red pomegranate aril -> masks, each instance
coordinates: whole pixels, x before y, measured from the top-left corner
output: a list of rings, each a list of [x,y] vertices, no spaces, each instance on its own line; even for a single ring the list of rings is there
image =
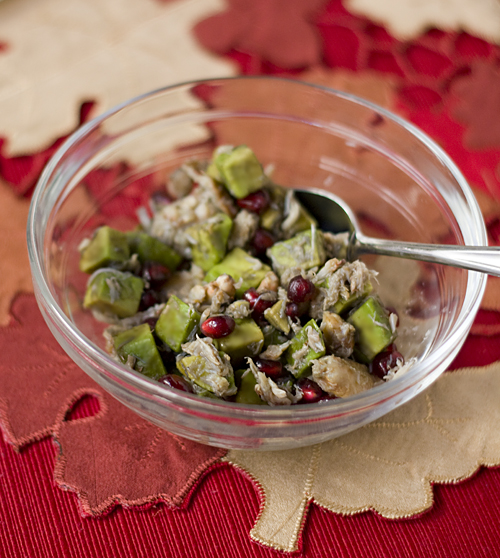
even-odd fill
[[[297,381],[297,386],[301,391],[303,396],[300,402],[307,403],[314,403],[324,399],[325,393],[316,382],[307,378],[302,378]]]
[[[201,329],[204,334],[208,337],[214,338],[216,339],[226,337],[234,331],[236,325],[235,321],[232,317],[225,315],[219,315],[210,317],[201,325]]]
[[[263,317],[265,310],[273,306],[275,301],[267,299],[263,297],[263,293],[258,293],[256,289],[252,287],[245,292],[243,296],[244,300],[248,301],[250,305],[252,312],[252,316],[255,320],[259,320]]]
[[[193,389],[189,383],[186,379],[176,374],[167,374],[159,379],[159,382],[172,388],[189,393],[193,393]]]
[[[395,344],[391,344],[383,351],[376,356],[370,364],[369,369],[370,373],[382,379],[386,376],[390,369],[396,366],[399,361],[404,363],[404,357],[396,348]]]
[[[158,294],[155,290],[151,289],[145,289],[142,294],[140,303],[139,308],[140,311],[143,311],[160,302],[160,298]]]
[[[289,317],[293,319],[300,317],[306,313],[308,307],[308,303],[302,303],[298,304],[294,302],[287,302],[285,309],[285,314]]]
[[[145,262],[142,271],[142,276],[152,287],[157,288],[161,287],[166,281],[170,275],[170,270],[165,266],[159,263],[149,261]]]
[[[151,330],[154,331],[157,321],[157,318],[146,318],[148,319],[144,320],[144,323],[147,323],[150,327]]]
[[[298,303],[307,302],[311,301],[314,296],[315,292],[315,287],[313,283],[309,280],[299,275],[291,279],[288,286],[287,294],[288,298],[291,302]]]
[[[255,304],[255,303],[258,299],[260,297],[260,293],[258,293],[256,289],[252,287],[252,288],[248,289],[243,295],[243,299],[250,303],[250,307],[252,310]]]
[[[273,246],[275,242],[274,236],[269,232],[264,229],[257,229],[251,243],[252,248],[255,255],[260,256],[265,255],[267,249]]]
[[[279,379],[287,375],[286,370],[285,372],[283,366],[280,361],[276,361],[265,359],[257,358],[254,362],[259,370],[272,379],[275,380]]]
[[[237,205],[241,208],[257,214],[261,214],[269,205],[270,199],[268,192],[264,190],[259,190],[250,194],[244,198],[237,200]]]

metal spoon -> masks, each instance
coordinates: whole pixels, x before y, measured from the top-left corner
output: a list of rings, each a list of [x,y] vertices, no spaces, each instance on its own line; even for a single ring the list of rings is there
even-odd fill
[[[348,205],[335,195],[321,190],[308,190],[296,189],[295,193],[297,198],[317,220],[320,228],[333,233],[345,232],[349,233],[347,251],[347,257],[351,260],[363,254],[375,254],[392,256],[442,264],[485,273],[496,276],[500,276],[500,247],[483,247],[452,245],[424,244],[380,239],[368,237],[362,234],[354,214]]]

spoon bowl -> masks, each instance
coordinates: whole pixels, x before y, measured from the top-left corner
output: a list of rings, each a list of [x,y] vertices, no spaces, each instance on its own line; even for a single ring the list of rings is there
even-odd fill
[[[350,207],[339,197],[329,192],[316,189],[296,189],[296,197],[317,220],[321,229],[333,233],[348,233],[347,240],[347,258],[352,261],[364,254],[386,255],[446,265],[489,274],[495,276],[500,276],[500,248],[485,246],[470,246],[414,243],[374,238],[363,235],[355,216]]]

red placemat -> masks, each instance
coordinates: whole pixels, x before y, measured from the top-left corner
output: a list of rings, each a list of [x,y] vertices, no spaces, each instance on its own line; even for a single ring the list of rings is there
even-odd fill
[[[220,29],[220,22],[207,20],[195,32],[210,47],[238,62],[244,74],[296,75],[316,63],[328,69],[346,68],[361,74],[368,69],[393,79],[398,110],[424,129],[448,151],[474,186],[500,199],[499,148],[494,130],[488,125],[495,121],[499,48],[467,33],[447,33],[433,29],[413,41],[399,42],[378,25],[349,13],[338,0],[316,3],[312,9],[287,10],[280,2],[256,3],[251,10],[253,27],[267,23],[261,34],[250,33],[240,42],[234,31],[226,42],[219,40],[215,46],[205,41]],[[210,467],[177,510],[160,503],[141,510],[118,507],[102,517],[82,518],[76,494],[62,491],[54,482],[57,448],[49,438],[25,446],[18,454],[4,441],[0,441],[0,555],[18,557],[222,556],[280,556],[284,553],[257,544],[248,537],[260,510],[259,492],[251,480],[229,465],[220,464]],[[418,517],[401,520],[387,520],[372,512],[344,517],[311,504],[297,556],[401,556],[474,557],[495,555],[500,547],[499,469],[481,469],[473,478],[455,485],[434,487],[435,500],[432,509]],[[19,193],[29,193],[45,159],[54,151],[52,147],[43,152],[20,158],[1,157],[0,173]],[[471,335],[452,367],[481,366],[500,360],[499,335]],[[484,334],[500,322],[496,310],[483,311],[476,322],[484,325]],[[288,54],[271,40],[273,33],[280,37],[293,36]],[[69,417],[76,421],[97,409],[89,402]],[[241,3],[233,2],[224,24],[230,27]],[[303,60],[295,53],[308,52]],[[294,15],[291,22],[286,19],[289,11]]]

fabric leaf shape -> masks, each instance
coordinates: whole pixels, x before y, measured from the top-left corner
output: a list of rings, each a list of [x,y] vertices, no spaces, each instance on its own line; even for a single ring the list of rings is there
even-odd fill
[[[15,295],[22,292],[28,293],[33,292],[33,288],[30,273],[25,233],[29,206],[29,200],[15,196],[11,189],[0,181],[0,195],[2,202],[0,206],[0,253],[0,260],[2,264],[2,280],[0,286],[0,326],[6,326],[9,321],[9,310],[11,302]]]
[[[0,352],[2,356],[0,364],[0,419],[9,440],[16,448],[52,433],[71,405],[85,393],[93,393],[96,385],[69,358],[59,346],[48,329],[39,311],[33,296],[19,296],[11,308],[16,321],[7,328],[0,329]]]
[[[225,454],[225,450],[202,445],[169,433],[147,422],[113,398],[106,395],[100,412],[93,418],[61,422],[55,437],[60,450],[56,466],[55,479],[62,488],[76,492],[80,499],[80,505],[85,515],[98,515],[118,504],[126,506],[151,504],[161,501],[171,506],[180,506],[186,496],[205,471]]]
[[[445,483],[456,482],[469,477],[482,465],[493,466],[500,464],[500,431],[497,427],[500,416],[500,361],[486,367],[463,369],[441,376],[428,390],[379,420],[347,435],[311,448],[269,453],[230,451],[226,459],[246,471],[259,483],[264,501],[262,511],[250,536],[263,543],[287,551],[297,550],[300,532],[308,502],[313,501],[334,513],[351,514],[373,509],[387,518],[401,518],[421,513],[433,505],[431,482]]]
[[[500,16],[500,3],[490,0],[476,0],[471,11],[468,0],[422,0],[418,2],[411,0],[379,0],[375,2],[371,0],[347,0],[346,7],[353,12],[385,24],[393,35],[401,39],[409,39],[417,36],[428,29],[435,27],[449,31],[457,31],[464,30],[474,35],[480,36],[493,42],[500,42],[500,28],[498,24]]]
[[[198,46],[191,32],[193,23],[224,7],[221,0],[188,0],[163,3],[153,0],[130,2],[126,0],[74,0],[69,4],[64,0],[32,0],[28,10],[24,2],[3,2],[0,23],[0,38],[10,46],[0,57],[0,74],[10,78],[0,82],[0,109],[3,115],[0,127],[0,135],[9,138],[6,147],[10,154],[21,154],[38,150],[74,128],[78,122],[78,110],[82,101],[96,100],[95,110],[101,112],[127,99],[154,89],[192,79],[233,75],[233,66],[227,61],[213,57]]]

